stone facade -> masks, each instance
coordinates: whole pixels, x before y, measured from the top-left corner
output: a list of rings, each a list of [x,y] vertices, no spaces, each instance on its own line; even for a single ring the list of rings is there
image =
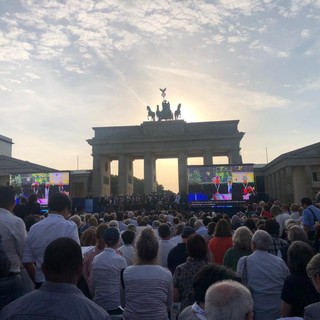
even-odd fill
[[[203,157],[205,165],[211,165],[213,156],[227,156],[230,164],[242,164],[240,153],[240,142],[244,134],[238,131],[238,120],[234,121],[201,122],[197,123],[187,123],[182,120],[170,121],[144,122],[139,126],[104,127],[94,128],[95,136],[87,141],[92,146],[93,166],[93,178],[92,193],[94,197],[99,196],[110,195],[110,164],[112,160],[118,160],[119,166],[119,178],[118,193],[133,194],[133,160],[138,159],[144,159],[144,167],[145,195],[156,191],[156,160],[162,158],[178,158],[179,193],[187,193],[187,157]]]

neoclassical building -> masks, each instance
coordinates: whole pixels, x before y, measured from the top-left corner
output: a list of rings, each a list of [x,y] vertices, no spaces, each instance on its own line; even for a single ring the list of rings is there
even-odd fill
[[[179,193],[187,193],[187,163],[188,157],[203,157],[204,165],[211,165],[214,156],[227,156],[230,164],[242,164],[240,153],[240,142],[244,134],[238,131],[238,120],[232,121],[224,121],[188,123],[182,120],[174,121],[156,121],[144,122],[139,126],[103,127],[93,129],[96,135],[91,139],[87,140],[92,147],[93,165],[93,176],[92,193],[94,197],[102,195],[110,195],[110,162],[118,159],[118,174],[119,178],[118,193],[131,195],[133,191],[133,160],[138,159],[144,159],[144,169],[145,195],[156,191],[156,160],[163,158],[178,158]]]

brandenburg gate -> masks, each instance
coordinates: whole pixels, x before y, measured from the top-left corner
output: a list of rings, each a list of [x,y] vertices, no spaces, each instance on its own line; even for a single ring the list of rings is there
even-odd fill
[[[176,120],[172,121],[148,121],[136,126],[94,127],[94,137],[86,141],[92,146],[93,168],[92,195],[95,197],[109,195],[111,190],[110,167],[111,161],[118,160],[118,194],[133,194],[133,160],[138,159],[144,159],[144,191],[146,195],[156,191],[156,160],[163,158],[178,158],[178,166],[179,191],[182,195],[187,192],[187,163],[188,157],[203,157],[203,165],[212,165],[214,156],[227,156],[230,164],[242,164],[240,153],[240,141],[245,133],[237,131],[239,120],[227,121],[218,121],[187,123],[183,120]]]

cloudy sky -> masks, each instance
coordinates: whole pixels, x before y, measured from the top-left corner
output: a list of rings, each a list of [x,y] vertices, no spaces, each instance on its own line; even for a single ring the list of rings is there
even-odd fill
[[[245,132],[241,145],[243,162],[266,163],[266,147],[269,161],[284,153],[319,141],[320,61],[320,0],[226,0],[207,1],[199,0],[142,0],[138,1],[98,0],[0,0],[0,134],[14,139],[13,157],[62,170],[77,170],[77,155],[79,159],[79,169],[92,169],[91,149],[85,140],[94,137],[92,127],[127,125],[138,125],[146,120],[146,104],[154,107],[161,102],[160,88],[167,87],[167,97],[173,106],[182,103],[182,118],[188,122],[231,120],[240,119],[239,130]],[[175,189],[177,184],[176,161],[161,160],[157,162],[158,181],[171,189]],[[136,161],[134,167],[138,177],[142,177],[142,161]],[[170,179],[166,176],[169,169],[174,171]],[[191,165],[199,160],[193,159]]]

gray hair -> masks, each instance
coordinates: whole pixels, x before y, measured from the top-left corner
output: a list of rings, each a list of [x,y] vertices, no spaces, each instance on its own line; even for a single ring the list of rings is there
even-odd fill
[[[240,283],[236,281],[230,280],[225,280],[216,283],[210,286],[206,293],[205,300],[205,309],[207,320],[245,320],[248,313],[253,311],[253,302],[250,291],[246,287]]]
[[[320,254],[315,254],[317,255],[313,256],[307,265],[306,269],[307,273],[310,278],[314,278],[317,274],[320,274]]]
[[[252,233],[250,229],[245,226],[240,226],[242,227],[237,228],[234,233],[232,239],[233,237],[233,244],[235,248],[249,250],[251,249],[251,245]]]
[[[271,237],[266,231],[262,230],[258,230],[253,234],[252,241],[255,245],[255,249],[258,250],[267,251],[272,243],[272,239]]]

